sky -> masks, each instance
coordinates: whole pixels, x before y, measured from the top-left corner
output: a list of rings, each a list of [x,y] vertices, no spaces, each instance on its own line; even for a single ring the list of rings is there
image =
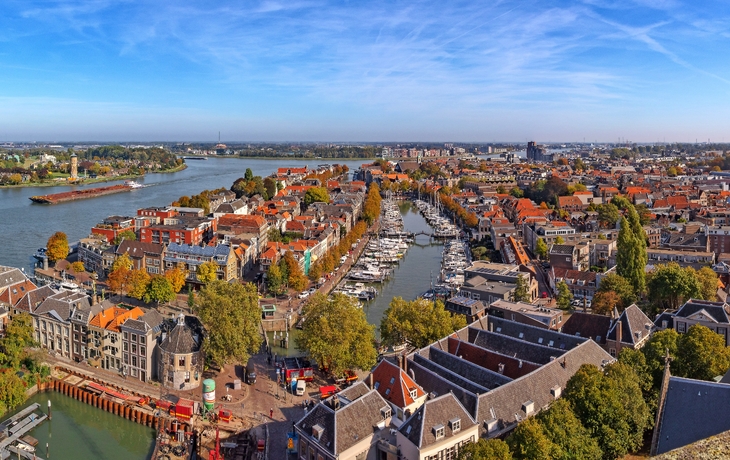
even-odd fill
[[[655,142],[729,142],[730,98],[730,3],[724,1],[614,0],[552,1],[547,0],[327,1],[306,0],[212,1],[3,0],[0,4],[0,141],[218,141],[260,141],[395,142],[399,141],[520,142],[616,141]]]

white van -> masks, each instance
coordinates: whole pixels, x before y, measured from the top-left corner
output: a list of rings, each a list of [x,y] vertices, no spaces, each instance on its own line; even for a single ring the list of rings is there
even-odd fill
[[[306,388],[306,381],[303,379],[301,379],[297,381],[296,390],[296,395],[299,396],[303,396],[305,392]]]

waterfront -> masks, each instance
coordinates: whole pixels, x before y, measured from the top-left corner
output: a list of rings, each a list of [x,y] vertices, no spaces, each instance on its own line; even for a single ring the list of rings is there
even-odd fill
[[[207,161],[189,160],[185,170],[173,173],[149,174],[137,180],[148,187],[123,193],[53,205],[33,204],[28,197],[40,194],[49,194],[84,188],[76,186],[4,188],[0,190],[0,239],[6,243],[0,253],[0,265],[30,268],[30,256],[40,247],[44,246],[51,235],[58,230],[66,233],[71,242],[87,237],[94,225],[111,215],[130,216],[135,215],[138,208],[154,206],[165,206],[181,196],[197,194],[206,189],[229,188],[236,179],[243,176],[246,168],[250,168],[255,175],[268,176],[280,167],[303,166],[315,167],[320,164],[337,163],[347,165],[352,171],[371,160],[357,159],[261,159],[210,157]],[[119,184],[123,181],[105,183],[105,185]],[[86,187],[97,187],[97,183]]]
[[[81,402],[57,392],[37,393],[29,399],[19,410],[36,402],[41,405],[42,410],[47,411],[47,401],[51,400],[52,420],[45,422],[33,430],[29,434],[38,440],[37,455],[45,459],[50,458],[57,460],[96,459],[115,460],[143,460],[151,457],[155,433],[152,429]],[[50,457],[46,455],[46,443],[49,444]],[[6,418],[13,414],[7,414]]]

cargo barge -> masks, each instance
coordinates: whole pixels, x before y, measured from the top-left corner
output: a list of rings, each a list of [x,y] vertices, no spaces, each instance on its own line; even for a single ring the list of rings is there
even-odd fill
[[[142,186],[132,181],[127,181],[125,184],[78,190],[47,195],[42,195],[29,197],[33,202],[45,204],[53,204],[77,200],[97,197],[117,193],[126,192]]]

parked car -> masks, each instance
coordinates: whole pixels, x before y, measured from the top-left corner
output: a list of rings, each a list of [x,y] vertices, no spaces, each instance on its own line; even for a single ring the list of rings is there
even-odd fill
[[[308,290],[308,291],[310,295],[315,294],[317,291],[317,289],[313,287]]]
[[[303,299],[307,298],[310,294],[309,291],[304,291],[300,293],[298,297],[299,299]]]

